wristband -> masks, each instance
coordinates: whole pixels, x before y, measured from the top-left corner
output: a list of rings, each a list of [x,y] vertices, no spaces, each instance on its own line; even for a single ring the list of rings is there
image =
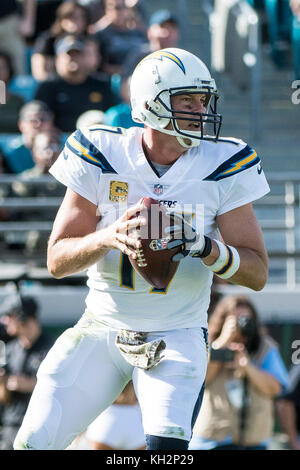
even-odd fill
[[[220,254],[217,260],[211,265],[205,265],[208,269],[212,271],[222,279],[228,279],[232,277],[236,273],[239,268],[240,264],[240,257],[238,251],[234,247],[226,245],[217,240],[214,240],[217,244],[219,248]]]

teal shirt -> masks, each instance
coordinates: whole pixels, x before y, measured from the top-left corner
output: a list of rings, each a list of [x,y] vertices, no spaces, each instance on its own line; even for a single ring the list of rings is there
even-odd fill
[[[0,145],[1,153],[3,153],[6,163],[9,169],[13,173],[20,173],[24,171],[33,167],[34,163],[31,152],[23,143],[22,134],[18,135],[8,136],[4,137],[3,134],[0,139]]]
[[[133,121],[131,115],[131,109],[128,103],[121,103],[108,109],[105,113],[105,117],[104,124],[112,126],[127,128],[134,127],[143,127],[143,124],[140,124]]]

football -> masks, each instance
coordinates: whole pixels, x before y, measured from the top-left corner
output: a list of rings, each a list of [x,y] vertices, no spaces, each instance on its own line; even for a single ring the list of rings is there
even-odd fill
[[[144,217],[147,221],[146,225],[139,228],[136,234],[141,241],[141,247],[138,251],[138,255],[136,259],[129,257],[132,267],[151,285],[158,289],[165,289],[171,281],[177,270],[179,262],[172,261],[172,257],[180,250],[180,246],[170,250],[166,248],[168,242],[170,238],[166,237],[164,230],[167,226],[170,226],[170,219],[166,214],[166,210],[164,206],[160,206],[159,201],[146,196],[142,201],[145,209],[141,211],[140,215]]]

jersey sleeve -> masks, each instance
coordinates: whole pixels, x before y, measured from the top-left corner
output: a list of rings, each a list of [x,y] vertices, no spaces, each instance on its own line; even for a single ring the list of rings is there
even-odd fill
[[[74,139],[74,132],[67,140],[62,152],[49,171],[57,180],[78,194],[96,205],[98,204],[98,195],[97,191],[99,187],[99,182],[101,175],[101,167],[89,162],[88,158],[85,157],[85,148],[80,149],[79,146],[78,139]]]
[[[220,215],[236,208],[252,202],[266,195],[270,190],[269,186],[261,166],[259,158],[257,162],[249,168],[243,169],[239,169],[236,174],[224,180],[224,184],[221,180],[220,185],[224,187],[221,189],[220,206],[217,214]]]

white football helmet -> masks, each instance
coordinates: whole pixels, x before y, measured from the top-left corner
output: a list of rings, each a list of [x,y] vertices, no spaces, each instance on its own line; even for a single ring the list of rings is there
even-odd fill
[[[215,111],[218,97],[216,86],[206,66],[200,59],[190,52],[176,48],[169,48],[157,51],[148,55],[138,64],[133,73],[130,85],[130,95],[133,120],[165,133],[176,136],[181,145],[187,148],[199,145],[201,140],[207,140],[218,141],[222,120],[222,116]],[[199,93],[207,95],[205,106],[208,111],[206,114],[176,110],[177,115],[180,111],[180,118],[176,117],[172,108],[171,96],[173,95]],[[180,129],[176,119],[188,121],[195,124],[195,130]],[[173,128],[165,129],[171,121]],[[212,133],[207,133],[209,127],[212,127]]]

